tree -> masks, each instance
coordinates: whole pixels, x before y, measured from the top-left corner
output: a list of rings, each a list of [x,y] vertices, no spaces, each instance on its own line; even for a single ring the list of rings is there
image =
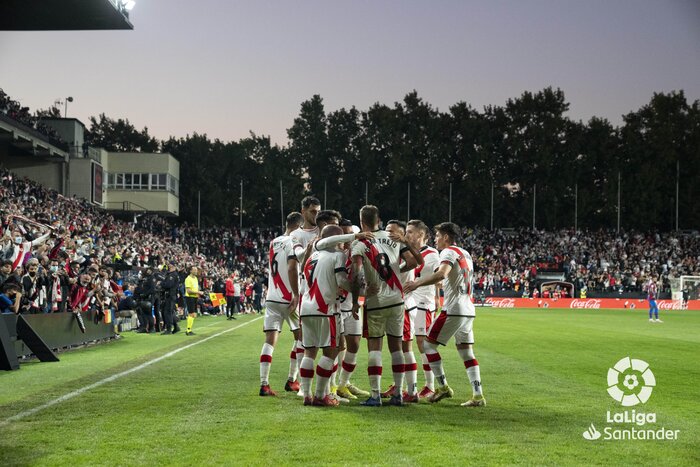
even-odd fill
[[[144,127],[140,132],[130,123],[128,119],[120,119],[114,120],[107,117],[103,113],[99,115],[99,120],[94,117],[90,117],[90,128],[85,140],[89,146],[100,147],[108,151],[123,152],[158,152],[160,145],[159,141],[155,137],[151,137],[148,133],[148,128]]]

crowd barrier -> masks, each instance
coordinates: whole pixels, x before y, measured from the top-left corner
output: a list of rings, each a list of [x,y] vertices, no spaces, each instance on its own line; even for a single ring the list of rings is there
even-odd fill
[[[486,297],[485,304],[494,308],[545,308],[568,309],[649,309],[648,301],[644,299],[613,298],[553,299],[531,298],[518,298]],[[679,301],[673,300],[657,300],[658,310],[700,310],[700,300],[690,300],[683,304]]]
[[[0,339],[2,343],[0,350],[0,369],[17,369],[17,360],[35,355],[42,361],[59,361],[54,352],[91,343],[109,340],[115,337],[114,326],[110,323],[105,323],[104,320],[93,322],[94,312],[83,313],[85,332],[81,332],[75,318],[72,313],[30,314],[15,315],[11,314],[0,314]]]

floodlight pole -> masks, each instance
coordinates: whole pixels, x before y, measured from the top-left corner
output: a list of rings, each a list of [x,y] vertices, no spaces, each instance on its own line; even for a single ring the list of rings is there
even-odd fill
[[[365,186],[365,205],[369,204],[368,203],[368,181],[366,181]]]
[[[578,229],[577,228],[578,205],[578,200],[577,198],[578,186],[576,182],[575,187],[575,224],[574,222],[575,233]]]
[[[281,221],[282,231],[286,230],[285,229],[284,211],[283,204],[283,186],[282,181],[281,179],[279,183],[280,187],[280,203]]]
[[[64,118],[67,118],[67,108],[68,102],[73,102],[73,97],[69,97],[71,96],[64,98]]]
[[[239,231],[242,231],[242,219],[243,199],[243,180],[241,180],[240,183],[240,194],[239,215]]]
[[[620,223],[621,201],[621,174],[619,170],[618,172],[618,198],[617,219],[617,231],[619,234],[620,228]]]
[[[493,231],[494,215],[494,185],[492,180],[491,187],[491,202],[490,223],[490,230]]]
[[[452,222],[452,183],[450,183],[449,186],[449,201],[448,220],[450,222]]]
[[[679,169],[680,165],[679,164],[679,160],[677,160],[677,166],[676,187],[676,202],[675,223],[675,230],[678,231],[679,229]]]
[[[533,189],[533,200],[532,221],[532,229],[535,230],[536,228],[536,221],[535,223],[536,215],[536,184],[534,184]]]
[[[408,182],[408,186],[407,203],[407,221],[410,220],[410,197],[411,195],[410,182]]]

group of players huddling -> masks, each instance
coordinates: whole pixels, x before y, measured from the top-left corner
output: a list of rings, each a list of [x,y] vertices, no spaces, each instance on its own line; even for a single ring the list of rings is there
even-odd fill
[[[388,404],[400,406],[424,398],[434,403],[454,395],[453,389],[448,385],[438,347],[454,337],[458,353],[463,360],[473,393],[472,398],[460,405],[471,407],[484,406],[479,367],[473,351],[473,323],[475,311],[472,301],[473,266],[470,254],[457,245],[460,235],[459,227],[449,221],[435,226],[435,249],[429,246],[430,230],[421,220],[388,221],[385,230],[379,230],[380,220],[378,208],[368,204],[360,210],[360,232],[354,233],[352,223],[333,210],[322,210],[318,198],[309,196],[303,199],[301,213],[293,212],[286,217],[286,233],[270,243],[268,292],[264,326],[265,338],[260,357],[260,396],[276,396],[268,383],[273,351],[283,324],[287,323],[295,338],[290,358],[289,375],[284,389],[302,395],[304,405],[335,406],[360,396],[368,398],[360,404],[367,406],[382,406],[382,398],[389,398]],[[355,369],[361,336],[367,340],[370,393],[360,389],[350,382]],[[381,391],[383,341],[385,334],[391,355],[393,383],[385,392]],[[417,365],[412,346],[414,336],[420,350],[426,384],[420,392],[417,388]],[[440,314],[434,319],[439,301],[438,286],[443,287],[444,303]],[[319,348],[323,354],[314,368]],[[359,302],[361,295],[365,298],[361,309]],[[315,392],[311,387],[315,375]]]

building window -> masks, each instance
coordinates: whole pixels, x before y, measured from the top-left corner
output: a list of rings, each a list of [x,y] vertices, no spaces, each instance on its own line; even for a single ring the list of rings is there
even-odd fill
[[[109,189],[126,190],[168,191],[178,196],[179,192],[179,183],[177,179],[166,173],[107,173],[107,185]]]

